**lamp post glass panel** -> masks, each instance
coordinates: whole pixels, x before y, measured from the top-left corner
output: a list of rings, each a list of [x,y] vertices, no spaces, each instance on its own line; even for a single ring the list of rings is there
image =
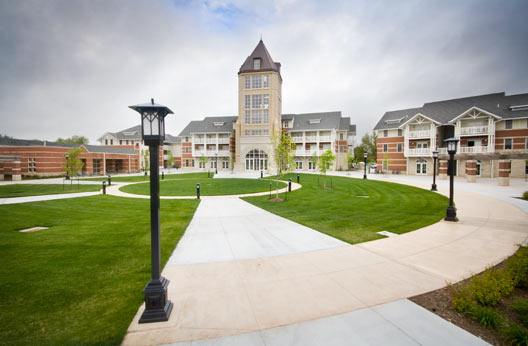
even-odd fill
[[[167,114],[174,114],[168,107],[155,103],[152,98],[150,103],[128,106],[132,109],[141,114],[142,136],[145,144],[149,146],[150,158],[150,198],[151,220],[151,256],[152,274],[151,279],[147,284],[143,291],[145,298],[145,310],[139,319],[139,323],[158,322],[168,320],[173,307],[173,303],[167,299],[167,288],[170,281],[160,275],[161,270],[160,233],[159,173],[159,146],[163,144],[165,137],[164,119]]]
[[[439,154],[439,152],[435,150],[435,151],[432,152],[433,160],[433,183],[431,189],[431,191],[437,191],[436,179],[436,175],[437,161]]]
[[[456,213],[456,209],[454,205],[454,176],[455,172],[454,161],[454,155],[456,154],[458,139],[454,138],[450,138],[443,141],[447,143],[447,151],[450,156],[448,169],[450,177],[450,202],[449,206],[446,211],[446,216],[445,221],[450,221],[457,222],[458,220]]]
[[[364,153],[364,174],[363,179],[367,179],[367,153]]]

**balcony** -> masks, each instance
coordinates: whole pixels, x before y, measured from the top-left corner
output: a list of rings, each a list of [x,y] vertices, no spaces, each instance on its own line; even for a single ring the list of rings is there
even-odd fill
[[[205,144],[205,139],[203,138],[194,138],[193,141],[194,144]]]
[[[306,136],[306,142],[317,142],[317,136]]]
[[[475,127],[461,127],[460,130],[460,135],[463,136],[482,135],[487,135],[488,133],[488,126],[477,126]]]
[[[216,144],[216,138],[207,138],[206,141],[207,144]]]
[[[319,139],[320,142],[330,142],[331,140],[331,136],[320,136]]]
[[[431,152],[431,149],[429,148],[416,148],[412,149],[408,149],[406,155],[409,156],[430,156]]]
[[[298,157],[303,156],[305,156],[307,151],[303,150],[296,150],[292,151],[293,154]]]
[[[448,154],[447,149],[448,148],[438,148],[439,154],[440,155],[446,155]]]
[[[409,138],[415,139],[416,138],[430,138],[431,135],[431,131],[429,130],[424,130],[420,131],[410,131],[409,134]]]
[[[492,152],[492,150],[489,150],[488,146],[473,146],[469,147],[460,147],[459,153],[463,154],[464,153],[485,153]]]
[[[230,155],[230,154],[229,150],[222,150],[218,151],[218,156],[225,157],[231,156]]]
[[[205,156],[206,154],[206,152],[202,150],[195,150],[192,152],[192,156],[198,157]]]
[[[230,138],[219,138],[218,141],[219,144],[229,144],[230,142]]]
[[[291,138],[293,143],[302,143],[303,141],[303,137],[299,136],[292,136]]]

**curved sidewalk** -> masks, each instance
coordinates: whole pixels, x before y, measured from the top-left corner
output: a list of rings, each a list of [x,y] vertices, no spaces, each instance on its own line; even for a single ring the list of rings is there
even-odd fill
[[[288,255],[217,263],[167,265],[162,274],[170,280],[169,297],[175,305],[169,321],[163,323],[137,324],[143,305],[130,325],[123,345],[164,344],[241,334],[294,324],[372,307],[434,290],[477,273],[511,255],[528,237],[528,215],[516,207],[502,201],[458,190],[456,198],[460,223],[441,222],[407,234],[361,244]]]

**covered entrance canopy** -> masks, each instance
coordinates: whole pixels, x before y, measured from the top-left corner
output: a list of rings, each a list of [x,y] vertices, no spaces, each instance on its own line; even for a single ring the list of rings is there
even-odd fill
[[[262,150],[254,149],[249,152],[246,156],[245,161],[246,162],[245,167],[246,170],[267,170],[268,162],[268,157],[266,153]]]

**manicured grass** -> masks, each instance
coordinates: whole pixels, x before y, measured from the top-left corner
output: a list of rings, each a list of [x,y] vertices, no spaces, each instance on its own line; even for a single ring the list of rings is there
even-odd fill
[[[270,202],[267,197],[246,197],[245,200],[268,211],[352,244],[382,238],[377,232],[384,230],[399,234],[418,229],[437,222],[443,218],[448,204],[448,199],[442,195],[418,188],[403,185],[371,180],[354,179],[343,177],[327,177],[327,186],[333,185],[328,189],[322,189],[323,177],[309,174],[301,174],[300,182],[304,187],[288,194],[288,200],[284,202]],[[285,175],[284,180],[290,178],[296,182],[296,174]]]
[[[27,196],[49,195],[54,194],[72,193],[97,191],[101,189],[101,185],[84,185],[73,183],[72,185],[68,182],[63,185],[59,184],[18,184],[4,185],[0,186],[0,198],[20,197]]]
[[[191,178],[193,179],[169,180],[160,181],[160,196],[196,196],[196,184],[200,182],[200,192],[202,196],[225,195],[229,195],[251,193],[269,191],[271,181],[263,179],[243,179],[231,178],[223,179]],[[150,195],[150,183],[139,183],[137,184],[124,186],[119,189],[124,192],[143,195]],[[282,188],[287,185],[281,182],[279,187]],[[272,187],[275,188],[275,182]]]
[[[198,173],[193,173],[171,174],[165,174],[165,180],[176,179],[204,178],[207,178],[208,172],[200,172]],[[112,177],[112,182],[140,182],[149,181],[150,175],[147,176],[142,175],[138,176],[120,176]],[[97,177],[95,178],[87,178],[82,180],[95,181],[106,181],[109,179],[106,177]],[[214,172],[210,172],[210,177],[213,178],[214,176]],[[161,171],[160,173],[160,180],[161,178]]]
[[[142,290],[150,278],[150,209],[149,200],[101,196],[96,196],[61,200],[0,206],[0,292],[0,341],[2,345],[119,345],[132,319],[143,300]],[[191,219],[198,204],[198,200],[161,200],[162,264],[166,262]],[[43,225],[50,229],[29,233],[21,233],[17,230]]]

